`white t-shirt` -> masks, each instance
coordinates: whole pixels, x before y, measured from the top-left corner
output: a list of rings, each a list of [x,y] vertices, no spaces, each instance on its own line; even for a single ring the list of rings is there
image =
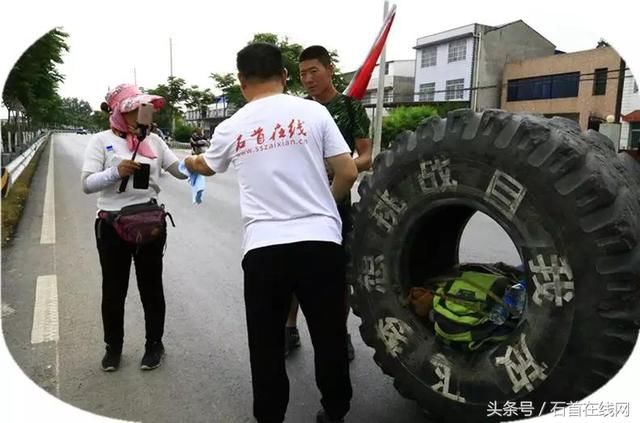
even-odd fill
[[[152,198],[156,198],[161,189],[158,183],[160,176],[160,169],[166,169],[179,160],[176,156],[158,136],[152,133],[143,142],[148,144],[158,158],[153,159],[137,154],[135,161],[141,163],[146,163],[150,165],[149,189],[133,189],[133,174],[129,179],[125,191],[121,193],[118,192],[121,180],[119,180],[111,186],[99,192],[97,204],[98,209],[109,211],[119,211],[123,206],[147,202]],[[113,166],[117,166],[123,159],[131,159],[133,153],[129,150],[126,140],[114,134],[110,129],[96,134],[91,138],[85,151],[84,161],[82,171],[91,173],[100,172]]]
[[[216,127],[210,148],[204,153],[204,160],[212,170],[218,173],[225,172],[231,162],[237,171],[240,190],[241,209],[244,226],[243,250],[245,254],[252,249],[273,245],[305,241],[326,241],[341,244],[341,221],[331,192],[323,159],[351,151],[326,108],[317,102],[283,94],[263,98],[250,102]]]

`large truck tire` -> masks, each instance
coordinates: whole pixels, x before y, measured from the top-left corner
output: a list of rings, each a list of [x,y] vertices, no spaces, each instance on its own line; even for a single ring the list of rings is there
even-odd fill
[[[394,378],[394,385],[402,395],[414,399],[435,421],[454,422],[523,419],[523,413],[509,416],[494,412],[512,404],[532,404],[537,414],[552,412],[552,405],[577,401],[596,391],[616,375],[632,352],[638,333],[640,298],[640,188],[637,180],[610,143],[594,132],[582,133],[573,121],[491,110],[479,114],[466,109],[449,112],[447,119],[428,118],[413,132],[406,132],[375,159],[373,173],[362,180],[359,187],[360,201],[354,205],[354,230],[348,242],[350,254],[349,277],[353,287],[352,303],[362,321],[360,329],[364,342],[375,349],[374,359],[385,373]],[[507,232],[519,253],[528,276],[528,303],[523,322],[507,340],[471,354],[453,349],[439,342],[430,323],[412,312],[406,299],[410,289],[458,264],[459,241],[466,223],[477,210],[489,215]]]

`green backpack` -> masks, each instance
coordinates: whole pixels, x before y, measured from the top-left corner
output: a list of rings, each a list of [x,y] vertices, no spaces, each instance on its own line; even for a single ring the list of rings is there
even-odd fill
[[[483,266],[466,265],[460,267],[460,272],[454,277],[446,278],[439,283],[433,298],[434,326],[436,334],[441,340],[450,345],[458,346],[470,351],[475,350],[487,342],[498,342],[507,338],[514,328],[514,324],[509,321],[500,326],[492,322],[489,317],[491,309],[498,303],[502,303],[502,298],[506,289],[516,282],[511,275],[507,274],[492,266]]]

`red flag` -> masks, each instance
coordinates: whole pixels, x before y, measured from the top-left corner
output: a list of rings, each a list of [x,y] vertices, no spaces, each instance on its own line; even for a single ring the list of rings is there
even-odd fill
[[[348,87],[345,89],[344,94],[349,96],[357,100],[361,100],[363,98],[379,57],[383,49],[392,24],[395,17],[396,7],[397,6],[393,5],[383,23],[382,27],[371,48],[368,55],[362,65],[355,74]]]

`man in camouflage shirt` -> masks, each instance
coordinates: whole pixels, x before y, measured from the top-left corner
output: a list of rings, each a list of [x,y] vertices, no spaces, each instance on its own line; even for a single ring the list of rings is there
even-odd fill
[[[357,151],[358,155],[354,160],[359,172],[366,171],[371,167],[372,157],[372,142],[368,135],[369,131],[370,121],[362,105],[357,101],[337,91],[332,81],[334,69],[330,55],[323,46],[312,46],[307,48],[300,54],[299,63],[300,79],[310,98],[323,104],[331,114],[352,152]],[[297,322],[298,302],[294,297],[286,328],[286,342],[285,349],[287,353],[292,349],[300,346],[299,334],[296,326]],[[351,214],[351,199],[350,194],[346,199],[337,204],[342,221],[343,244],[353,225]],[[350,336],[348,334],[348,351],[350,360],[354,359],[354,351]],[[348,293],[346,293],[346,319],[350,310],[348,299]]]

